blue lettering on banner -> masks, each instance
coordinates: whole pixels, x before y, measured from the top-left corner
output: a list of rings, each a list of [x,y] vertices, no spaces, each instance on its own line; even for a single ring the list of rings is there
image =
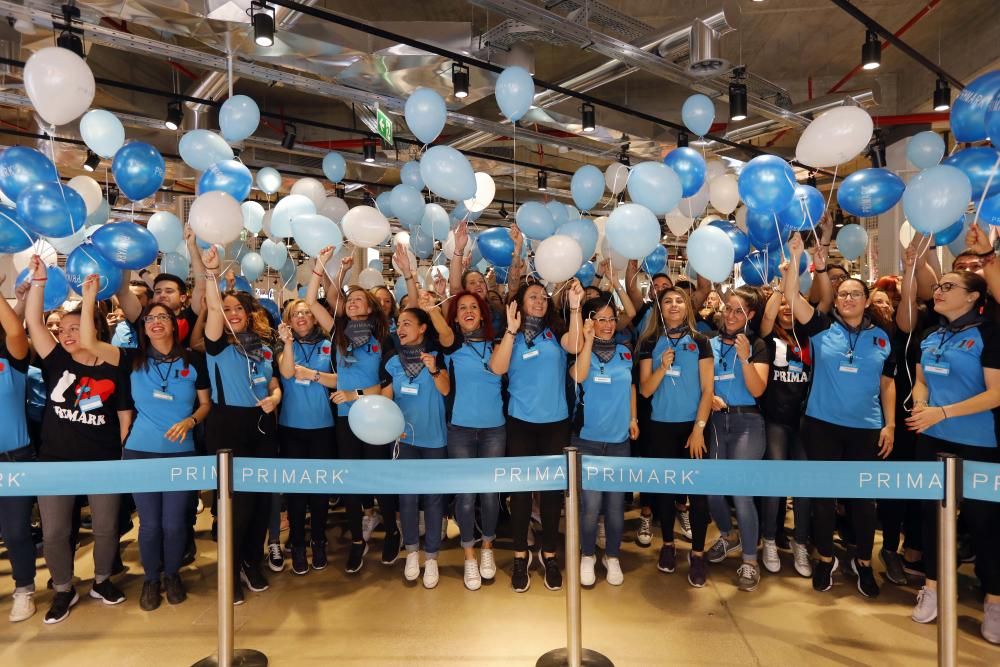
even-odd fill
[[[0,463],[0,496],[80,495],[94,493],[123,493],[146,492],[189,491],[217,488],[216,459],[213,455],[156,459],[140,459],[124,461]]]
[[[971,461],[964,461],[962,465],[963,471],[963,498],[993,502],[1000,502],[1000,464],[995,464]]]

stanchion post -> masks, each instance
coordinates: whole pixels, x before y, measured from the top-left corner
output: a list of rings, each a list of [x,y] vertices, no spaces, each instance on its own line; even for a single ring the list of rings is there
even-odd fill
[[[537,660],[536,667],[613,667],[613,663],[603,654],[582,647],[582,620],[580,574],[580,521],[579,514],[581,486],[580,481],[580,458],[578,449],[574,447],[565,448],[567,470],[565,558],[566,562],[567,647],[555,649],[544,654]]]
[[[938,561],[937,597],[938,601],[938,666],[943,667],[955,667],[957,663],[957,566],[957,519],[959,504],[962,498],[961,482],[962,478],[961,459],[951,454],[939,454],[938,459],[944,463],[944,496],[938,507],[937,523],[938,531],[937,553]]]

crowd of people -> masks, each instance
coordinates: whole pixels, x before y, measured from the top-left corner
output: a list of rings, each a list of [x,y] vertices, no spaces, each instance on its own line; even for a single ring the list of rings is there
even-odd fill
[[[100,302],[101,276],[87,278],[80,303],[67,310],[44,313],[45,265],[36,256],[14,306],[0,299],[0,398],[6,426],[0,436],[0,460],[58,462],[174,457],[229,448],[238,456],[320,459],[422,459],[550,455],[571,444],[587,455],[685,459],[872,461],[932,460],[941,451],[970,460],[998,462],[996,410],[1000,407],[1000,340],[996,332],[1000,268],[988,236],[974,225],[950,271],[941,270],[930,239],[917,237],[906,251],[902,273],[870,284],[829,261],[831,226],[812,238],[813,284],[801,291],[798,267],[806,245],[797,233],[782,246],[781,278],[771,286],[716,289],[707,281],[652,275],[644,293],[634,260],[620,274],[604,261],[592,284],[547,285],[533,279],[520,257],[523,240],[515,225],[510,232],[516,248],[505,286],[466,266],[467,229],[458,226],[449,275],[422,287],[404,246],[398,247],[393,260],[408,291],[398,304],[385,286],[370,290],[351,284],[352,258],[331,269],[332,247],[319,253],[304,297],[288,300],[276,322],[250,293],[217,288],[225,269],[214,247],[201,254],[189,232],[194,285],[163,273],[125,284],[112,303]],[[736,558],[735,581],[742,592],[759,588],[762,570],[781,571],[780,549],[791,550],[794,570],[820,592],[829,591],[841,570],[833,535],[849,546],[847,567],[861,596],[877,598],[876,555],[892,584],[923,581],[911,618],[923,624],[936,619],[937,542],[934,503],[823,498],[791,498],[793,539],[786,538],[787,498],[642,494],[635,541],[651,547],[655,520],[661,525],[658,571],[685,570],[691,587],[705,586],[712,565]],[[362,570],[377,526],[383,527],[380,562],[388,567],[403,557],[403,578],[436,587],[442,523],[453,515],[464,554],[463,583],[473,592],[499,575],[494,550],[501,517],[508,513],[513,556],[509,579],[514,592],[529,590],[535,560],[547,589],[560,590],[559,533],[562,492],[495,494],[350,496],[342,498],[350,540],[343,562],[347,574]],[[144,583],[138,604],[147,611],[186,599],[181,567],[193,557],[193,526],[199,501],[193,492],[87,496],[94,540],[92,597],[112,606],[126,600],[111,578],[122,569],[118,543],[137,512]],[[328,567],[328,495],[234,493],[235,604],[270,586],[264,569],[284,570],[279,513],[287,508],[290,572],[297,576]],[[36,547],[31,524],[36,501],[52,591],[44,623],[60,623],[79,599],[72,579],[82,500],[72,496],[0,497],[0,526],[16,583],[9,620],[22,621],[35,614]],[[596,585],[598,554],[607,584],[621,586],[626,494],[585,491],[581,501],[581,584]],[[961,507],[963,561],[973,560],[984,596],[982,635],[1000,644],[1000,505],[966,499]],[[362,395],[382,395],[397,403],[408,425],[396,444],[369,445],[352,432],[347,414]],[[678,535],[690,542],[685,564],[678,566]],[[706,542],[713,521],[720,537]]]

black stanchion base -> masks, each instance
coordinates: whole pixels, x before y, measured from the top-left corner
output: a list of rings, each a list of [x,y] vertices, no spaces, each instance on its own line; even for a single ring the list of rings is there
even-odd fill
[[[235,649],[231,666],[234,667],[266,667],[268,664],[268,658],[264,653],[251,649]],[[219,661],[217,656],[213,655],[205,658],[194,664],[193,667],[220,667]]]
[[[548,652],[539,657],[536,663],[536,667],[564,667],[569,665],[568,652],[566,648],[559,648]],[[581,662],[581,667],[614,667],[612,661],[602,654],[590,649],[582,649]]]

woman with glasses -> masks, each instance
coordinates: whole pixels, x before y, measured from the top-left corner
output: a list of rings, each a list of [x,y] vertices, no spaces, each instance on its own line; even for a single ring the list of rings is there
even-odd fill
[[[835,292],[834,311],[830,317],[814,309],[799,293],[798,271],[789,271],[788,266],[797,267],[803,250],[801,238],[796,234],[789,243],[792,258],[782,265],[785,298],[794,302],[794,314],[801,327],[796,331],[810,342],[813,371],[812,385],[807,402],[804,432],[808,459],[818,461],[869,461],[888,457],[893,448],[895,425],[895,357],[892,349],[889,324],[881,321],[879,313],[870,308],[868,285],[857,279],[844,279]],[[873,499],[853,499],[849,501],[856,542],[856,554],[850,565],[857,578],[857,588],[864,597],[875,597],[880,593],[871,565],[876,525],[876,507]],[[833,534],[835,526],[835,498],[812,499],[813,535],[819,557],[813,568],[813,588],[818,591],[830,591],[838,561],[833,552]]]

